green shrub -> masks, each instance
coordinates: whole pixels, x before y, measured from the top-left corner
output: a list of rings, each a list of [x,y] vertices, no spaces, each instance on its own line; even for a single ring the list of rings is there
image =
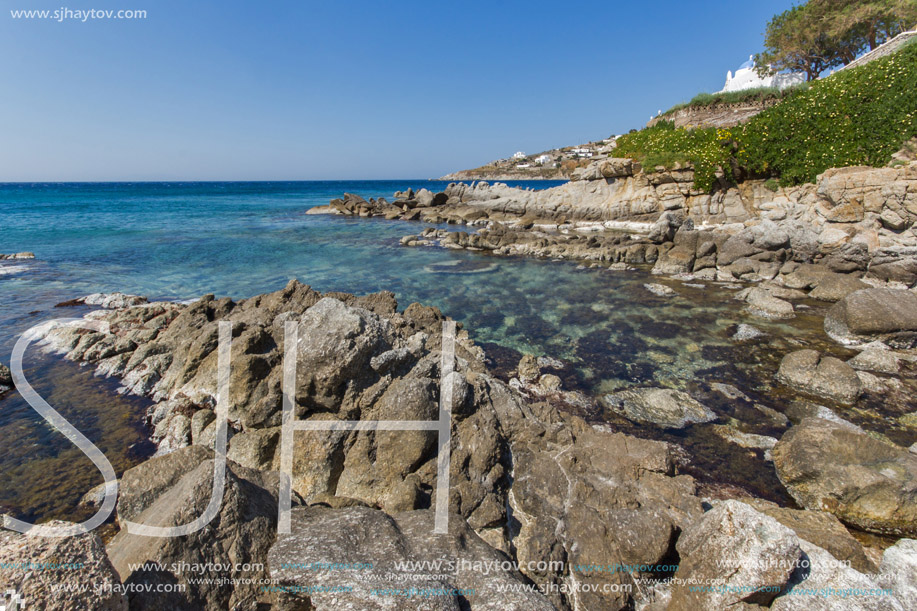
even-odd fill
[[[782,186],[814,181],[817,175],[830,168],[858,165],[884,166],[909,138],[917,135],[917,45],[909,45],[896,53],[863,66],[842,71],[795,91],[784,100],[759,114],[743,125],[728,129],[700,128],[693,129],[677,128],[669,121],[661,121],[654,126],[618,138],[615,155],[633,158],[648,166],[659,160],[687,160],[695,166],[695,188],[711,190],[718,172],[727,180],[733,180],[733,167],[741,167],[750,175],[778,178]]]
[[[768,189],[773,192],[777,192],[779,189],[779,182],[772,178],[766,181],[764,186]]]
[[[670,168],[677,162],[689,162],[695,167],[695,187],[704,190],[711,190],[718,170],[722,170],[727,179],[732,179],[729,147],[723,144],[733,138],[731,130],[675,128],[671,121],[660,121],[657,125],[619,138],[615,150],[615,156],[631,157],[641,162],[644,167],[650,168],[660,165]]]
[[[741,129],[738,163],[754,173],[777,175],[783,185],[813,182],[817,175],[832,167],[863,165],[884,166],[909,138],[917,134],[917,46],[910,45],[899,52],[860,67],[844,70],[811,85],[808,91],[792,97],[754,117]]]

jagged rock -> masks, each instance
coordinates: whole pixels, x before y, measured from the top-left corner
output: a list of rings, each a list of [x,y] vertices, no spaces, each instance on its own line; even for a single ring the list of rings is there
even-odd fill
[[[862,545],[850,533],[835,516],[827,512],[793,509],[782,507],[762,499],[741,499],[744,503],[748,504],[760,512],[772,517],[795,532],[799,538],[822,548],[839,560],[850,562],[851,566],[858,571],[871,574],[877,572],[878,568],[866,554]]]
[[[15,592],[20,598],[21,606],[9,607],[13,609],[44,609],[52,611],[81,611],[85,609],[104,611],[128,611],[127,600],[119,589],[122,583],[117,573],[109,560],[99,536],[93,532],[62,538],[31,536],[0,529],[0,596]],[[69,522],[51,521],[46,526],[70,526]],[[12,602],[3,597],[0,602]],[[81,586],[89,586],[82,591]]]
[[[778,439],[762,435],[752,434],[741,431],[730,425],[713,425],[712,429],[715,434],[727,441],[745,448],[754,449],[771,450],[776,444]]]
[[[117,292],[112,294],[97,293],[86,296],[79,300],[88,305],[97,305],[105,309],[118,309],[140,305],[148,303],[147,297],[132,295]]]
[[[906,609],[896,597],[887,593],[877,594],[880,588],[885,587],[866,575],[843,565],[832,555],[823,549],[804,540],[800,540],[800,547],[803,553],[802,563],[806,567],[798,570],[786,587],[786,592],[774,600],[770,608],[775,611],[832,611],[839,608],[863,611],[902,611]]]
[[[688,527],[702,512],[693,479],[683,475],[675,476],[675,451],[667,444],[596,430],[577,419],[564,423],[558,423],[547,428],[529,427],[513,435],[512,445],[514,485],[509,500],[520,529],[513,540],[519,565],[526,568],[529,562],[566,561],[567,566],[613,566],[617,564],[661,564],[670,556],[676,533]],[[533,582],[573,588],[576,582],[583,590],[566,597],[566,605],[581,609],[612,609],[629,608],[630,596],[622,590],[603,591],[602,587],[633,583],[630,576],[622,572],[577,572],[559,575],[546,570],[522,568]],[[555,593],[551,601],[562,609],[564,600]]]
[[[35,259],[35,254],[31,252],[18,252],[20,253],[8,254],[0,254],[0,260],[12,260],[31,259]]]
[[[856,427],[818,418],[807,418],[784,434],[772,453],[779,478],[795,500],[807,509],[831,512],[845,523],[867,531],[902,536],[913,536],[917,531],[917,457],[905,449],[870,435]]]
[[[615,178],[632,176],[635,170],[633,160],[626,158],[610,158],[601,162],[599,166],[602,177],[607,178]]]
[[[301,328],[298,348],[297,387],[307,392],[305,397],[297,397],[298,401],[313,405],[320,409],[330,409],[340,402],[347,385],[358,384],[368,371],[372,371],[370,364],[372,357],[391,348],[390,332],[379,317],[366,310],[349,306],[337,299],[327,297],[320,300],[307,310],[300,320]]]
[[[653,268],[653,274],[673,274],[688,273],[693,270],[695,259],[695,253],[694,249],[689,247],[676,245],[674,248],[670,249],[660,256]]]
[[[822,355],[814,350],[800,350],[786,355],[782,360],[776,377],[779,381],[804,392],[833,400],[843,404],[853,404],[862,392],[862,385],[853,368],[836,358]]]
[[[508,558],[478,537],[459,515],[449,515],[449,534],[434,535],[434,517],[431,509],[390,515],[366,507],[351,507],[337,510],[317,507],[303,507],[292,510],[292,534],[279,536],[268,557],[275,590],[286,590],[292,594],[299,588],[304,594],[293,595],[315,611],[347,609],[364,610],[403,608],[441,610],[509,608],[551,611],[555,607],[539,592],[512,588],[525,582],[521,574],[503,567]],[[400,596],[400,589],[427,589],[428,595]],[[443,561],[443,570],[436,570],[422,563]],[[414,571],[407,569],[399,563],[416,563]],[[317,570],[310,567],[323,565],[336,568]]]
[[[538,363],[536,358],[532,355],[523,355],[516,369],[517,374],[522,381],[529,381],[537,379],[541,374],[541,368]]]
[[[708,422],[716,419],[716,414],[711,410],[683,392],[672,389],[650,388],[627,389],[611,395],[604,395],[603,403],[633,421],[651,423],[664,428],[681,429],[692,423]]]
[[[189,535],[169,538],[141,536],[123,530],[112,539],[108,548],[112,562],[126,584],[137,584],[129,597],[131,607],[150,609],[223,609],[242,604],[251,605],[262,596],[257,580],[268,577],[267,570],[255,567],[247,569],[242,565],[264,563],[276,532],[278,478],[276,473],[265,473],[245,468],[230,461],[227,465],[225,490],[218,514],[208,527]],[[210,451],[197,445],[148,461],[127,471],[122,478],[118,506],[118,521],[128,520],[152,526],[175,526],[189,523],[204,513],[211,496],[214,465]],[[145,592],[141,584],[172,584],[185,584],[185,592]],[[207,562],[228,567],[224,570],[206,571],[192,567]],[[160,562],[162,569],[142,568],[131,571],[131,565],[140,565],[150,561]],[[198,577],[213,577],[212,583],[191,583]],[[227,583],[230,579],[247,580],[233,584]]]
[[[917,293],[905,290],[873,288],[854,292],[835,304],[828,312],[825,318],[825,331],[835,340],[844,343],[861,343],[878,339],[891,346],[905,348],[917,347]]]
[[[678,538],[677,546],[680,562],[675,577],[699,583],[718,583],[706,579],[725,578],[724,587],[710,589],[681,587],[673,588],[669,609],[724,609],[747,603],[767,604],[778,594],[763,589],[785,586],[802,554],[799,541],[794,532],[776,520],[739,501],[727,500],[717,504]]]

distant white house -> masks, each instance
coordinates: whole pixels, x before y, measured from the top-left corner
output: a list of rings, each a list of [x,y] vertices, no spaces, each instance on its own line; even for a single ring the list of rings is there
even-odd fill
[[[516,160],[523,159],[527,157],[526,153],[520,151],[513,154],[512,158]]]
[[[532,165],[528,163],[525,163],[521,164],[517,164],[515,167],[518,169],[524,169],[532,167]]]
[[[539,165],[544,165],[552,161],[552,157],[550,155],[544,154],[535,158],[535,163]]]
[[[782,89],[805,82],[806,78],[805,74],[799,73],[780,73],[764,78],[760,77],[755,69],[755,64],[753,56],[749,56],[749,60],[743,64],[734,74],[730,70],[727,74],[725,86],[719,93],[738,91],[756,88],[771,87]]]

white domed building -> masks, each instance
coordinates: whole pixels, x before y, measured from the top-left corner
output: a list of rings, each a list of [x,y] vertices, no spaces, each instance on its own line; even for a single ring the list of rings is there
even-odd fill
[[[719,93],[739,91],[756,88],[769,87],[782,89],[805,82],[807,77],[801,73],[777,73],[765,78],[760,77],[755,69],[755,64],[753,56],[749,56],[749,60],[743,64],[734,74],[730,70],[727,74],[725,86]]]

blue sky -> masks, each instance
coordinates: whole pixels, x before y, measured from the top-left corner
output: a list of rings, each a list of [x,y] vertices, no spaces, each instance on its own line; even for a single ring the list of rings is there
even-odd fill
[[[643,125],[650,115],[701,92],[721,89],[728,69],[734,69],[760,48],[767,19],[791,6],[791,0],[757,2],[660,0],[654,3],[594,2],[381,2],[100,0],[4,0],[0,22],[0,181],[109,180],[225,180],[426,178],[469,167],[521,150],[529,153],[599,139]],[[145,20],[13,20],[9,9],[72,9],[144,9],[149,14]]]

